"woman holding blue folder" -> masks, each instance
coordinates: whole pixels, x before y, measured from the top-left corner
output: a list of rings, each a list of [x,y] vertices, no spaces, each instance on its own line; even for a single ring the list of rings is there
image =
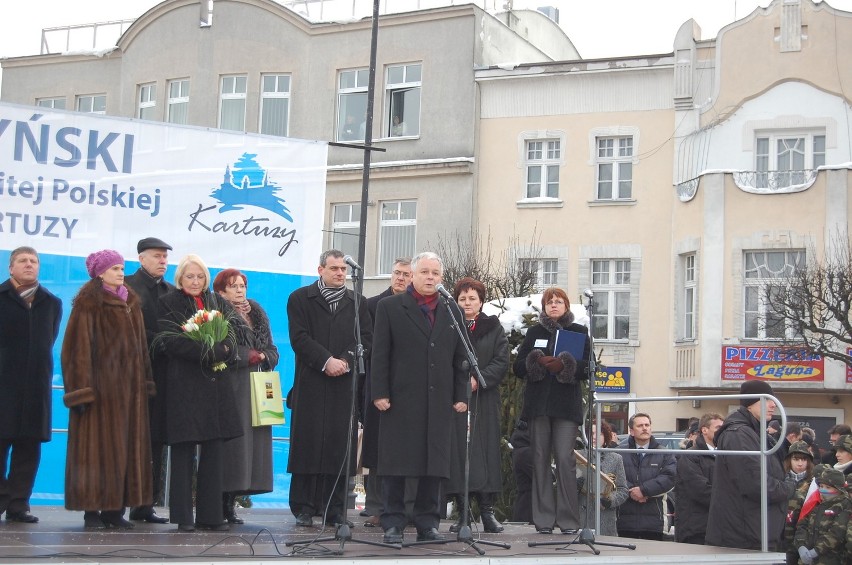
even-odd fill
[[[583,418],[581,380],[588,380],[587,368],[590,357],[590,344],[586,327],[575,323],[567,294],[561,289],[553,287],[546,290],[542,296],[542,311],[538,324],[528,329],[514,365],[514,374],[527,381],[524,399],[524,412],[529,418],[531,450],[533,461],[532,518],[538,532],[549,535],[556,526],[563,532],[580,529],[574,448],[579,426]],[[575,348],[575,355],[555,347],[560,330],[581,334],[582,354]],[[552,488],[551,457],[555,460],[557,485],[555,495]],[[574,342],[578,336],[563,334],[559,341]]]

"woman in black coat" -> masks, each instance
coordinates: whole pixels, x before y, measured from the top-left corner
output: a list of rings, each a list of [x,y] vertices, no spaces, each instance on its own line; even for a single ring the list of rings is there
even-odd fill
[[[217,310],[230,320],[236,316],[227,301],[208,289],[210,278],[209,271],[201,258],[196,255],[186,255],[179,263],[176,274],[175,289],[162,297],[159,304],[160,332],[159,338],[169,359],[167,377],[167,437],[171,446],[170,521],[178,524],[179,531],[188,532],[195,529],[226,530],[228,525],[223,524],[222,487],[223,467],[222,448],[224,440],[240,436],[242,432],[232,385],[228,380],[230,370],[218,371],[212,367],[220,363],[234,364],[237,351],[234,338],[230,337],[208,348],[200,343],[181,335],[181,326],[200,309]],[[201,446],[197,475],[196,518],[193,522],[192,494],[193,464],[197,445]]]
[[[529,329],[519,350],[514,366],[515,375],[527,381],[525,393],[524,412],[529,419],[533,465],[533,489],[532,512],[533,522],[540,533],[551,533],[556,526],[563,531],[579,529],[579,523],[574,446],[583,415],[581,380],[588,380],[587,370],[590,353],[590,345],[586,327],[575,323],[567,294],[560,288],[549,288],[542,295],[542,313],[539,324]],[[554,344],[557,330],[567,330],[583,334],[585,342],[581,359],[576,359],[566,350],[553,357]],[[551,470],[551,454],[555,460],[557,488],[554,499]]]
[[[494,504],[502,486],[500,442],[500,396],[499,385],[509,367],[509,346],[505,333],[497,317],[485,315],[481,311],[485,298],[486,288],[480,281],[467,277],[458,281],[454,288],[453,296],[463,311],[468,331],[477,356],[477,362],[487,388],[481,391],[476,375],[470,375],[471,398],[468,404],[470,413],[469,477],[468,491],[471,498],[477,498],[484,530],[489,533],[497,533],[504,530],[494,515]],[[452,437],[453,443],[451,476],[447,488],[447,493],[463,503],[468,421],[468,413],[454,413],[455,431]],[[451,532],[458,532],[462,524],[461,510],[458,522],[449,528]]]
[[[213,289],[232,305],[237,314],[234,320],[244,327],[237,334],[238,361],[230,372],[233,378],[228,378],[234,390],[243,435],[224,442],[224,458],[228,463],[224,470],[223,487],[223,510],[225,518],[230,524],[243,524],[243,520],[237,516],[235,509],[235,496],[267,493],[273,491],[272,438],[272,426],[252,426],[251,384],[250,372],[272,371],[278,363],[279,353],[273,341],[268,316],[256,301],[247,299],[247,277],[237,269],[224,269],[214,278]]]

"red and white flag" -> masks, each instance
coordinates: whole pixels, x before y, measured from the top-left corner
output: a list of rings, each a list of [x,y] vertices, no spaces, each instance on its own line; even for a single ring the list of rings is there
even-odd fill
[[[800,512],[797,524],[802,521],[805,517],[813,508],[819,504],[820,500],[820,495],[815,477],[808,488],[802,508]]]

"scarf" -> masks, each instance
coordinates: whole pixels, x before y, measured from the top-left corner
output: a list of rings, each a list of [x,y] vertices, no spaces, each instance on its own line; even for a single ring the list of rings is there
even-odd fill
[[[409,284],[406,290],[416,301],[418,306],[423,313],[429,323],[430,327],[434,327],[436,311],[439,296],[437,292],[431,295],[427,296],[422,295],[414,289],[413,284]]]
[[[340,287],[332,287],[326,286],[321,277],[318,281],[318,286],[321,294],[328,304],[330,308],[331,312],[335,312],[340,301],[344,296],[346,289],[345,285]]]
[[[246,300],[243,302],[238,303],[232,302],[231,304],[240,316],[248,323],[250,327],[253,326],[252,322],[249,315],[251,311],[251,304]]]
[[[468,320],[466,318],[465,323],[467,328],[470,333],[472,333],[475,331],[476,323],[476,319]]]
[[[17,292],[21,298],[27,305],[29,307],[31,307],[35,297],[35,294],[39,287],[38,281],[35,282],[29,285],[18,284],[14,279],[12,279]]]
[[[848,471],[851,465],[852,467],[852,461],[849,462],[844,464],[840,463],[839,462],[834,465],[834,469],[838,470],[844,473],[844,475],[847,474],[847,469]]]
[[[114,290],[105,284],[101,284],[104,291],[111,295],[119,298],[124,302],[126,302],[128,297],[128,292],[127,287],[123,285],[119,286],[117,290]]]
[[[198,310],[204,310],[205,306],[203,301],[200,295],[196,296],[189,295],[185,290],[181,290],[185,295],[193,300]]]

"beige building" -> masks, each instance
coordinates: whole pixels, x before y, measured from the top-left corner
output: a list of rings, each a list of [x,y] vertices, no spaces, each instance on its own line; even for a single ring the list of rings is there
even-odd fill
[[[573,300],[581,300],[583,289],[594,291],[593,333],[604,364],[629,377],[629,397],[707,395],[736,391],[746,375],[768,377],[791,419],[814,426],[824,447],[829,424],[852,421],[852,399],[845,365],[829,360],[784,365],[773,357],[786,329],[766,328],[773,315],[760,290],[814,253],[820,258],[836,241],[832,235],[849,238],[852,72],[842,59],[852,46],[852,14],[806,0],[777,0],[721,30],[715,39],[701,39],[699,26],[691,19],[680,28],[669,54],[602,60],[568,61],[478,70],[475,78],[481,94],[476,222],[482,232],[511,226],[526,242],[537,236],[539,253],[534,258],[543,287],[554,283],[567,289]],[[628,415],[638,410],[651,412],[656,430],[682,429],[687,419],[711,411],[726,414],[737,400],[607,403],[604,408],[623,433]],[[602,400],[628,394],[599,392]]]

